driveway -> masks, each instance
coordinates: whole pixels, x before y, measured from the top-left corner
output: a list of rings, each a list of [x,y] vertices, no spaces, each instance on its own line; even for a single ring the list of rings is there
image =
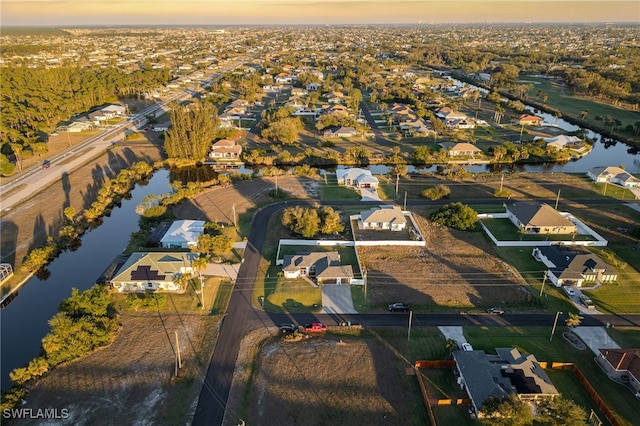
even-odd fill
[[[462,345],[463,343],[467,343],[466,339],[463,333],[463,326],[438,326],[438,328],[447,340],[452,339],[456,341],[458,345]]]
[[[202,275],[207,276],[211,276],[227,278],[233,281],[235,281],[238,275],[238,272],[241,264],[223,264],[209,263],[201,272]]]
[[[360,188],[361,196],[361,201],[381,201],[380,197],[375,189],[365,188]]]
[[[358,313],[353,306],[353,301],[351,293],[350,285],[324,285],[322,289],[322,298],[323,312],[329,314],[353,314]]]
[[[610,349],[621,348],[607,333],[605,327],[581,326],[574,328],[573,332],[578,335],[591,350],[597,355],[599,354],[599,349]]]

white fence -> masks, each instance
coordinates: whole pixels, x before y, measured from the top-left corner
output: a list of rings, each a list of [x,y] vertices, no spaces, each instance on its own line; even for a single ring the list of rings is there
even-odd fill
[[[478,214],[478,219],[483,229],[496,246],[501,247],[523,247],[546,246],[556,245],[575,246],[598,246],[600,247],[608,245],[608,241],[601,236],[574,216],[567,212],[560,212],[561,215],[576,225],[579,234],[586,234],[590,235],[596,239],[596,241],[572,241],[574,240],[556,241],[503,241],[496,238],[482,222],[482,219],[508,219],[507,213],[498,213]]]

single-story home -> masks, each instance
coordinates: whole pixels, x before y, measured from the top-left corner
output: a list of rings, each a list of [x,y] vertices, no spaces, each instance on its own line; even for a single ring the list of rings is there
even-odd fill
[[[501,398],[510,395],[516,395],[519,399],[527,401],[556,397],[559,393],[533,354],[522,354],[515,348],[496,348],[496,355],[488,354],[481,350],[463,351],[454,351],[453,355],[456,365],[454,372],[460,387],[466,391],[471,401],[472,416],[483,417],[482,407],[485,401],[492,397]]]
[[[599,349],[599,353],[596,360],[610,378],[615,381],[620,382],[629,387],[636,397],[640,399],[640,349],[635,348],[633,349]]]
[[[204,226],[205,222],[200,220],[179,220],[173,222],[160,241],[162,247],[170,249],[179,248],[188,248],[197,246],[198,237],[204,232]]]
[[[359,229],[368,229],[383,230],[400,231],[406,229],[407,225],[406,219],[400,207],[388,205],[382,205],[377,208],[371,208],[370,210],[362,211],[360,214],[360,219],[358,222]]]
[[[516,118],[517,123],[520,125],[540,125],[544,122],[543,118],[528,114],[522,114]]]
[[[356,129],[352,127],[332,127],[324,130],[324,137],[351,137],[357,135],[358,133]]]
[[[235,141],[230,139],[222,139],[215,142],[212,146],[209,155],[210,158],[219,159],[235,159],[239,158],[242,151],[242,146]]]
[[[607,182],[629,188],[633,188],[640,187],[640,180],[624,170],[622,168],[613,166],[603,166],[590,169],[587,173],[591,179],[598,183]]]
[[[528,234],[570,234],[577,233],[577,226],[546,203],[520,201],[512,204],[506,207],[508,218],[518,229],[523,231]]]
[[[442,142],[438,144],[446,150],[449,157],[468,156],[472,157],[476,155],[480,155],[483,154],[483,151],[474,145],[469,143]]]
[[[304,254],[288,255],[284,256],[283,268],[282,270],[285,278],[295,279],[303,277],[315,278],[318,284],[349,284],[354,277],[353,269],[351,265],[342,265],[340,261],[340,256],[338,252],[313,252]]]
[[[546,144],[549,147],[556,149],[556,150],[571,149],[578,152],[583,152],[587,150],[587,147],[583,140],[575,136],[559,135],[559,136],[548,138],[544,138],[538,137],[534,138],[534,141],[542,139]]]
[[[588,252],[564,246],[553,245],[533,248],[532,256],[549,268],[545,273],[551,282],[557,287],[565,285],[581,287],[585,283],[595,283],[612,282],[617,280],[617,273],[609,268],[607,264],[595,255]]]
[[[378,188],[379,182],[377,178],[373,176],[369,170],[357,168],[350,168],[346,169],[337,169],[336,172],[338,185],[357,188]]]
[[[109,282],[120,293],[155,291],[180,292],[184,290],[183,284],[178,281],[182,275],[189,275],[193,273],[192,262],[199,257],[199,253],[187,252],[133,252]]]

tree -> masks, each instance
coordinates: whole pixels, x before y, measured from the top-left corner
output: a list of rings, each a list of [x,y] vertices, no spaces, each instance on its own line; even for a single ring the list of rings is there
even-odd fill
[[[478,216],[476,211],[470,207],[459,202],[455,202],[444,206],[437,211],[433,213],[429,217],[431,221],[456,229],[466,231],[475,231],[478,227]]]
[[[288,227],[293,232],[309,239],[319,233],[320,227],[320,218],[317,211],[314,209],[309,209],[300,206],[284,209],[282,220],[283,225]]]
[[[585,318],[576,313],[569,313],[568,316],[569,316],[565,321],[566,326],[572,329],[580,325],[582,320]]]
[[[305,127],[299,117],[285,117],[269,123],[266,128],[261,131],[261,136],[273,141],[279,142],[283,144],[292,144],[297,141],[299,132]]]
[[[524,426],[533,424],[533,413],[527,404],[519,399],[517,396],[512,394],[502,398],[492,397],[485,400],[481,408],[481,412],[486,416],[480,420],[482,424],[492,426]]]
[[[587,414],[584,409],[573,401],[561,397],[557,397],[552,399],[543,399],[537,403],[537,408],[538,414],[535,419],[538,422],[551,426],[581,426],[587,423]]]
[[[63,212],[66,219],[69,223],[73,223],[76,214],[76,210],[73,207],[69,206],[65,208]]]
[[[428,188],[422,191],[421,195],[426,198],[433,200],[437,200],[442,198],[446,198],[450,195],[451,191],[449,187],[445,185],[439,184],[432,188]]]
[[[321,220],[320,231],[322,234],[329,235],[335,233],[340,233],[344,231],[344,226],[341,221],[340,214],[334,210],[330,207],[323,207],[320,211],[320,218]]]
[[[5,176],[9,176],[13,174],[15,170],[15,165],[9,161],[9,160],[5,154],[1,153],[0,154],[0,175]]]
[[[216,138],[218,125],[217,112],[213,104],[207,102],[202,103],[197,103],[181,106],[174,104],[170,112],[172,126],[165,135],[164,146],[166,152],[169,158],[192,160],[201,160],[205,158],[211,146],[212,141]]]
[[[449,354],[451,354],[457,349],[458,345],[456,340],[451,338],[449,338],[446,343],[445,347],[447,350]]]

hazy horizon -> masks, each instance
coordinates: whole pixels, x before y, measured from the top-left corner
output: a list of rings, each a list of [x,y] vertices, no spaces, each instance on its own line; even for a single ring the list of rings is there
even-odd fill
[[[293,25],[382,25],[405,24],[459,24],[538,23],[542,24],[595,23],[638,23],[640,19],[640,2],[636,0],[593,1],[571,0],[554,1],[550,0],[452,0],[401,0],[397,1],[379,0],[166,0],[105,1],[99,0],[70,1],[48,0],[0,0],[2,15],[0,22],[2,26],[164,26],[184,26]]]

